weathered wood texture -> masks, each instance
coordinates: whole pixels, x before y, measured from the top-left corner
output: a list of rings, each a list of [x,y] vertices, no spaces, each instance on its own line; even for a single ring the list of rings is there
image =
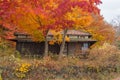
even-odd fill
[[[70,39],[70,41],[69,42],[65,42],[64,54],[68,55],[69,54],[74,54],[82,52],[82,50],[83,50],[90,47],[90,46],[96,42],[96,40],[91,39],[92,35],[91,34],[80,31],[72,30],[68,30],[67,35]],[[45,47],[45,42],[34,42],[31,37],[32,36],[22,33],[17,33],[15,34],[16,38],[15,39],[11,39],[11,40],[16,42],[16,50],[18,50],[21,54],[25,55],[26,54],[32,54],[43,55]],[[49,49],[49,53],[51,53],[58,54],[60,51],[60,46],[62,46],[57,44],[51,45],[49,43],[48,47]],[[53,34],[49,32],[48,33],[48,42],[52,40],[53,36]],[[61,33],[62,35],[62,32]]]
[[[37,43],[35,42],[20,42],[22,41],[16,43],[16,50],[18,50],[22,55],[29,54],[39,55],[43,55],[44,51],[44,46],[45,48],[44,42]],[[66,42],[64,52],[64,54],[69,55],[67,54],[71,55],[76,53],[80,53],[80,51],[81,51],[83,46],[83,42]],[[51,53],[58,54],[60,50],[60,45],[56,44],[52,45],[49,45],[49,53]],[[87,42],[89,45],[88,47],[91,47],[89,46],[93,43]]]

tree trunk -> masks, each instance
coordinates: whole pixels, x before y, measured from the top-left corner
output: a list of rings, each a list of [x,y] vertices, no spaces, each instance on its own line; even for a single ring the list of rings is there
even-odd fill
[[[49,29],[47,29],[45,35],[46,33],[45,38],[45,45],[44,52],[43,56],[45,57],[48,56],[48,41],[47,36],[48,38],[48,33]],[[34,20],[38,22],[40,26],[43,26],[41,20],[41,18],[37,15],[36,14],[37,20],[35,18]]]
[[[63,32],[62,43],[60,47],[59,58],[60,60],[62,57],[65,45],[65,38],[67,34],[67,30],[66,28]]]
[[[44,57],[47,57],[48,55],[48,41],[47,36],[48,38],[48,32],[49,30],[46,31],[45,42],[45,46],[44,53]]]

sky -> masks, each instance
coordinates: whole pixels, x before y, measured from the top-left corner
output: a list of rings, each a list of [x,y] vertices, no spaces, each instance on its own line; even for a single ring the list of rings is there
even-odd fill
[[[116,17],[119,15],[120,15],[120,0],[100,0],[103,2],[99,7],[101,10],[101,15],[103,15],[105,21],[106,20],[108,22],[110,22]]]

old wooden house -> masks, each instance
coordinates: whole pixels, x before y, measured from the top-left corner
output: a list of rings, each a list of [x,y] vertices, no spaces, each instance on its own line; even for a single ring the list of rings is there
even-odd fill
[[[87,49],[97,41],[95,39],[94,41],[91,37],[93,36],[90,34],[82,31],[74,30],[68,30],[67,33],[68,38],[69,36],[70,41],[65,43],[65,45],[64,54],[68,54],[66,55],[70,54],[79,53],[83,50],[86,50]],[[16,50],[18,50],[21,54],[25,55],[23,54],[41,54],[41,56],[44,52],[44,41],[42,42],[35,42],[30,38],[32,37],[26,34],[20,33],[15,33],[15,37],[17,38],[11,40],[16,42]],[[60,50],[60,44],[56,44],[52,45],[49,44],[49,52],[53,53],[57,53],[58,54]],[[49,32],[48,35],[49,40],[48,38],[49,42],[51,38],[52,39],[53,36],[54,35]]]

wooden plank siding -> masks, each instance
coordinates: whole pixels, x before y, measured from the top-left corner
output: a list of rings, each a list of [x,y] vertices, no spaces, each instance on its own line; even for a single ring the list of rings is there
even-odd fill
[[[92,35],[88,33],[80,31],[72,30],[68,30],[67,35],[70,39],[70,41],[68,42],[66,42],[64,52],[65,55],[70,55],[82,52],[81,50],[86,48],[84,47],[88,47],[88,48],[97,41],[92,39],[91,40]],[[44,41],[42,42],[37,42],[33,41],[31,36],[26,34],[20,33],[16,33],[15,36],[17,38],[11,39],[11,40],[16,42],[16,50],[18,50],[22,55],[29,54],[39,55],[43,55],[45,46],[44,43],[45,45]],[[50,45],[49,43],[49,53],[51,53],[58,54],[60,50],[60,45],[58,44]],[[48,35],[48,41],[51,41],[53,37],[53,34],[49,32]],[[62,32],[61,33],[62,35]],[[86,44],[88,45],[85,45]]]

